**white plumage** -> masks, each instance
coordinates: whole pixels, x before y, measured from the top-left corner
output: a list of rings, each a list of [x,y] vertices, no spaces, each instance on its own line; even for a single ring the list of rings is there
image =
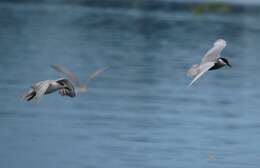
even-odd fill
[[[222,51],[226,46],[227,45],[226,41],[222,39],[217,39],[219,40],[215,41],[213,47],[206,53],[202,59],[200,64],[196,64],[194,65],[188,70],[187,75],[191,77],[195,76],[194,78],[189,85],[190,86],[192,86],[194,82],[198,80],[201,76],[205,74],[207,71],[212,70],[218,69],[226,65],[231,67],[231,66],[227,60],[227,59],[221,57],[220,55]]]

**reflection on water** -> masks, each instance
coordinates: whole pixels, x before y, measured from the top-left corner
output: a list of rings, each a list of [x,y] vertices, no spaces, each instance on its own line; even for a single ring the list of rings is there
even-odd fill
[[[259,46],[260,18],[258,14],[203,15],[199,16],[184,12],[171,13],[161,12],[147,12],[135,10],[121,10],[60,6],[45,6],[1,5],[0,16],[0,73],[1,77],[0,84],[1,98],[0,123],[0,163],[1,167],[62,167],[138,167],[147,168],[156,167],[160,168],[185,167],[258,167],[260,150],[259,146],[260,134],[259,110],[260,80],[257,74],[259,70]],[[58,63],[73,69],[82,80],[98,68],[105,66],[112,67],[91,84],[89,93],[80,95],[74,99],[61,97],[57,94],[46,96],[40,104],[30,104],[20,101],[19,98],[33,82],[49,78],[54,79],[58,77],[56,72],[49,67],[52,63]],[[224,68],[218,71],[208,73],[190,89],[186,87],[190,80],[186,76],[186,70],[193,64],[197,62],[217,38],[225,38],[229,43],[223,54],[228,57],[233,65],[232,69]]]

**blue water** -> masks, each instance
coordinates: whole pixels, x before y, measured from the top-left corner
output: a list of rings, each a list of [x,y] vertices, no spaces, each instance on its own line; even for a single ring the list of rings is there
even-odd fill
[[[96,8],[60,5],[30,5],[0,4],[0,107],[0,168],[26,168],[30,167],[45,168],[183,168],[191,167],[196,168],[258,168],[260,152],[260,103],[259,53],[260,33],[260,13],[216,14],[195,15],[191,12],[147,12],[134,9],[129,10]],[[83,81],[93,72],[100,67],[109,66],[110,68],[89,85],[89,91],[74,98],[62,97],[55,93],[44,97],[40,103],[28,103],[20,100],[21,95],[26,92],[33,83],[40,80],[60,78],[49,66],[54,63],[62,64],[74,71]],[[185,76],[187,69],[193,64],[197,63],[217,38],[226,38],[228,45],[223,52],[234,68],[225,68],[208,73],[191,88],[186,88],[191,79]]]

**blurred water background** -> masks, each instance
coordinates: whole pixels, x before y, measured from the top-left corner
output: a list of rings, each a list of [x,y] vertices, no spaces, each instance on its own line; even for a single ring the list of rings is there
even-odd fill
[[[258,168],[260,156],[260,103],[259,53],[260,35],[260,11],[254,1],[245,1],[255,5],[233,4],[198,4],[159,0],[154,7],[146,3],[139,5],[142,1],[122,5],[117,1],[81,1],[66,3],[62,1],[41,1],[37,3],[30,1],[0,1],[0,107],[0,168],[7,168],[165,168],[221,168]],[[49,66],[54,63],[61,64],[71,69],[83,80],[98,68],[106,66],[111,67],[93,82],[88,93],[79,95],[72,99],[54,94],[46,96],[37,104],[21,101],[20,96],[35,82],[46,79],[55,79],[60,76]],[[197,63],[217,38],[225,38],[229,44],[222,54],[230,60],[233,68],[224,68],[207,74],[191,88],[187,88],[190,78],[186,77],[186,71],[193,64]]]

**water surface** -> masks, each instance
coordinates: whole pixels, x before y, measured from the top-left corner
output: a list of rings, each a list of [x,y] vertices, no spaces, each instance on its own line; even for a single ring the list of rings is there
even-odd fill
[[[175,12],[128,10],[108,8],[94,8],[60,5],[26,5],[0,4],[0,89],[1,93],[0,98],[0,167],[21,168],[35,167],[40,168],[84,168],[88,167],[95,168],[112,167],[125,168],[168,168],[207,167],[258,168],[260,152],[260,123],[259,102],[260,94],[259,63],[260,15],[256,13],[195,15],[189,12]],[[111,68],[89,85],[89,92],[72,99],[61,97],[57,94],[48,95],[38,104],[26,103],[18,99],[34,82],[45,79],[55,79],[60,76],[49,66],[55,62],[69,67],[83,80],[98,68],[106,66]],[[186,88],[191,79],[185,76],[187,69],[193,64],[197,63],[217,38],[225,38],[229,44],[223,53],[230,61],[233,67],[208,73],[191,88]]]

